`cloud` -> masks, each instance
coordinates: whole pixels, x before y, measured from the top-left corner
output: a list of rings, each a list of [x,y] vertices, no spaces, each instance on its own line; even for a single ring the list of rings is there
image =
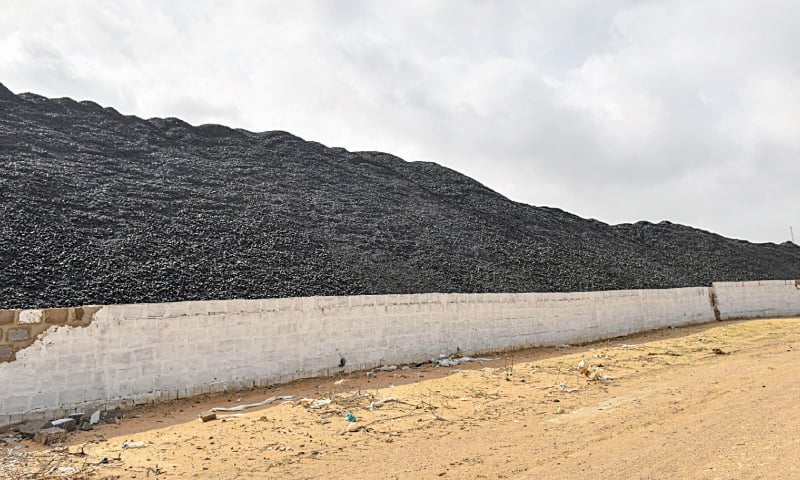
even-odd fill
[[[588,1],[541,2],[509,1],[501,5],[475,0],[383,2],[375,1],[308,2],[247,1],[104,2],[87,0],[56,3],[33,0],[8,6],[0,20],[0,80],[14,91],[30,90],[47,95],[91,99],[143,117],[178,116],[194,124],[214,122],[256,130],[281,129],[331,145],[392,152],[409,160],[435,161],[468,174],[513,199],[531,204],[554,206],[609,222],[668,219],[752,241],[786,241],[790,224],[800,231],[796,159],[800,150],[800,61],[793,50],[800,36],[793,22],[800,14],[797,2]]]

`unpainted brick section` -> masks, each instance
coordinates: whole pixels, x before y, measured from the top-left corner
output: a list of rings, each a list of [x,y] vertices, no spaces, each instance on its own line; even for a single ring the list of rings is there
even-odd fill
[[[45,320],[48,324],[63,325],[67,324],[70,319],[70,313],[75,309],[65,308],[58,308],[54,309],[50,309],[46,310],[44,314]]]
[[[76,327],[86,327],[92,322],[94,315],[101,307],[97,306],[84,306],[73,308],[59,308],[36,310],[0,310],[0,363],[15,361],[17,352],[33,344],[37,337],[51,327],[59,325],[64,325]]]
[[[71,309],[71,314],[68,319],[67,324],[73,326],[80,326],[84,327],[89,325],[92,321],[95,313],[100,310],[101,306],[94,305],[92,306],[84,306]]]

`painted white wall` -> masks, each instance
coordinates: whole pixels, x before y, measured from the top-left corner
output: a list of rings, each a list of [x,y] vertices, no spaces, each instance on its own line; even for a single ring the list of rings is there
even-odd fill
[[[16,361],[0,364],[0,426],[31,418],[60,415],[101,406],[106,407],[286,381],[296,378],[333,374],[339,370],[340,359],[345,358],[347,371],[385,364],[418,362],[459,350],[465,354],[517,348],[593,341],[653,329],[715,320],[706,287],[677,289],[567,293],[485,294],[427,294],[182,302],[161,304],[114,305],[102,307],[87,328],[61,326],[50,329],[31,346],[18,352]]]
[[[795,280],[779,280],[775,281],[741,282],[713,282],[713,288],[716,295],[721,318],[723,320],[746,318],[763,318],[800,315],[800,289]]]

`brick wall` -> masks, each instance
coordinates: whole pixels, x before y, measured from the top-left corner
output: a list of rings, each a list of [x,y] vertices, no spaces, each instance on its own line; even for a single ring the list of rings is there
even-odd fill
[[[444,353],[474,354],[510,349],[593,341],[647,330],[716,320],[711,287],[675,289],[565,293],[485,294],[426,294],[182,302],[0,312],[0,353],[5,352],[5,361],[0,360],[0,426],[28,419],[72,413],[79,410],[153,401],[242,387],[265,385],[299,378],[333,374],[342,370],[353,370],[381,365],[425,361]],[[800,315],[800,304],[780,299],[797,291],[794,281],[779,285],[760,282],[741,284],[733,289],[724,284],[715,305],[726,317],[742,292],[770,290],[770,295],[746,294],[764,304],[784,305],[780,309],[758,310],[759,314],[778,312],[787,315]],[[739,314],[755,311],[734,307]]]

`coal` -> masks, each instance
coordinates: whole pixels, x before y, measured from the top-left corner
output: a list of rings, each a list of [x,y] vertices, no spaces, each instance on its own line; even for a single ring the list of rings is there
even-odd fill
[[[609,225],[555,209],[515,203],[466,176],[433,163],[409,162],[382,152],[353,152],[309,142],[281,130],[258,133],[216,125],[193,126],[174,118],[141,119],[89,102],[12,93],[0,85],[0,309],[212,299],[439,292],[550,292],[695,286],[721,281],[800,278],[800,247],[793,244],[755,244],[668,222]]]

